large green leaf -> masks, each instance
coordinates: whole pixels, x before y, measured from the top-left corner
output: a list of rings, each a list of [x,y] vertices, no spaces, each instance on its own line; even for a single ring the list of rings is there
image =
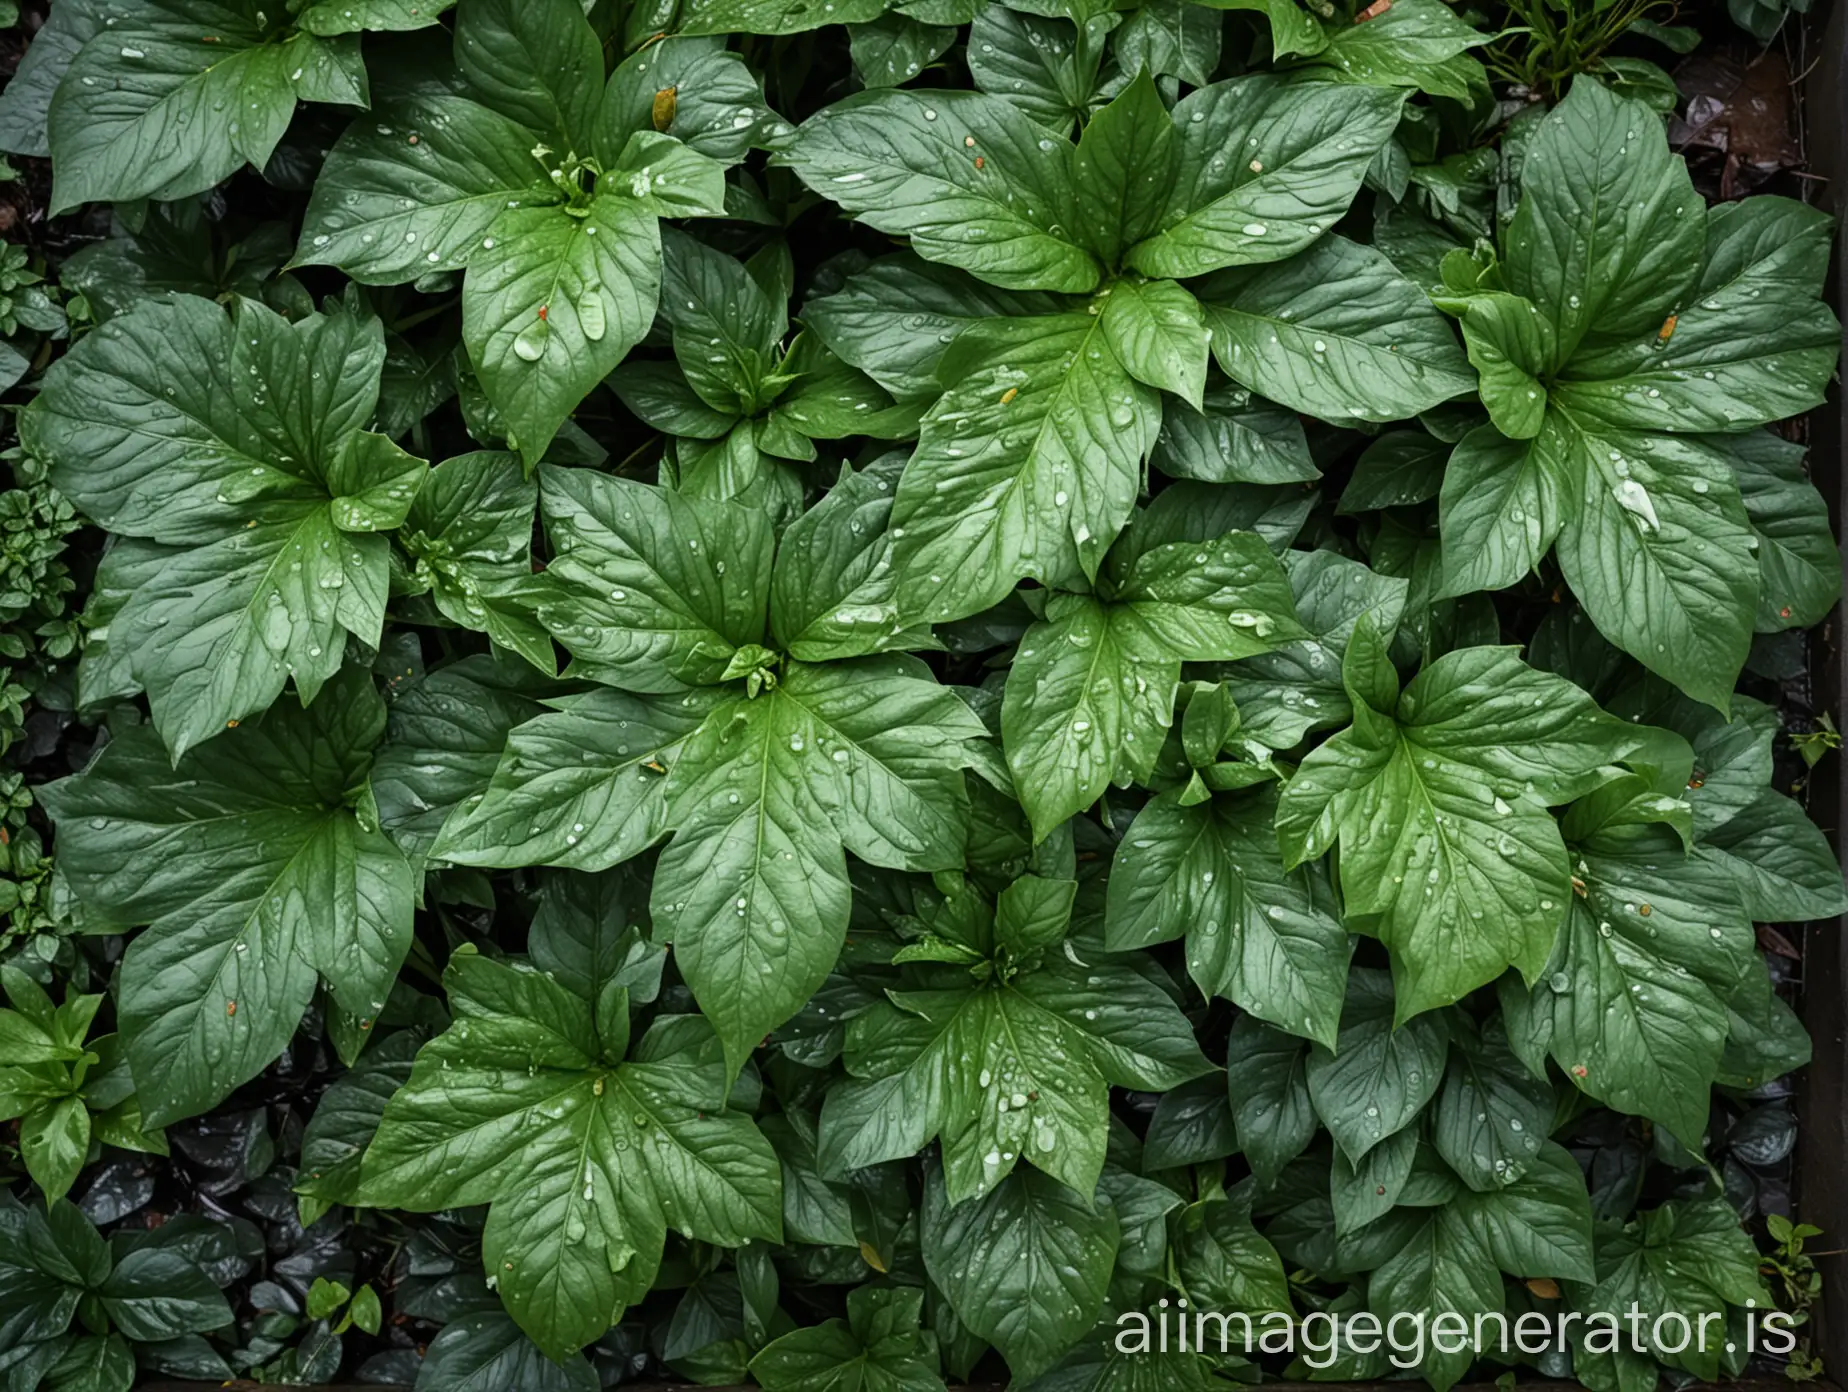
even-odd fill
[[[1114,601],[1057,592],[1047,600],[1044,621],[1027,630],[1008,678],[1002,713],[1003,740],[1019,797],[1039,838],[1096,800],[1114,777],[1146,779],[1155,764],[1170,718],[1182,661],[1230,660],[1262,652],[1297,634],[1287,582],[1267,545],[1253,532],[1231,532],[1207,544],[1174,543],[1149,549],[1124,566],[1112,562]]]
[[[484,388],[496,403],[507,426],[509,442],[536,460],[577,404],[647,332],[653,319],[659,286],[660,243],[654,214],[639,197],[601,194],[584,209],[549,206],[506,208],[491,222],[481,247],[472,255],[463,295],[464,340]]]
[[[893,510],[894,564],[900,575],[900,611],[940,621],[962,617],[994,605],[1025,576],[1051,583],[1096,574],[1108,546],[1128,519],[1160,420],[1159,395],[1136,381],[1116,358],[1097,316],[1078,313],[986,321],[963,330],[938,371],[952,384],[924,418],[919,445],[902,478]]]
[[[299,98],[365,106],[368,87],[356,37],[322,39],[310,33],[290,34],[280,5],[272,15],[233,0],[148,0],[88,38],[59,83],[49,111],[50,148],[54,161],[53,212],[67,211],[86,201],[149,199],[171,201],[207,191],[248,162],[262,169],[287,129]]]
[[[1596,347],[1656,334],[1674,306],[1690,302],[1700,267],[1703,238],[1702,204],[1679,157],[1670,153],[1659,116],[1642,103],[1614,95],[1595,78],[1584,77],[1541,122],[1522,158],[1522,200],[1504,239],[1507,288],[1533,302],[1552,326],[1553,369],[1573,358],[1582,343]]]
[[[111,625],[138,681],[148,689],[156,723],[176,756],[274,701],[289,680],[310,701],[340,665],[347,633],[376,646],[384,619],[390,546],[383,534],[403,522],[427,468],[385,439],[362,430],[375,406],[384,345],[378,324],[342,312],[290,324],[259,305],[241,301],[233,316],[207,300],[181,296],[142,304],[89,336],[57,365],[28,418],[27,433],[63,493],[114,531],[162,544],[166,551]]]
[[[1016,290],[1088,291],[1099,282],[1099,266],[1081,242],[1070,142],[1054,141],[1013,105],[985,94],[881,89],[852,96],[810,117],[775,158],[795,170],[805,183],[875,229],[908,238],[912,249],[927,259],[961,267],[998,286]]]
[[[701,1008],[713,1019],[734,1070],[770,1029],[788,1019],[821,984],[836,961],[847,926],[849,895],[843,846],[868,862],[894,869],[946,869],[961,862],[968,813],[961,772],[987,731],[960,698],[936,684],[913,658],[885,657],[818,665],[790,662],[775,690],[719,704],[686,742],[668,773],[664,797],[674,837],[658,863],[653,892],[653,914]]]
[[[1030,1379],[1050,1368],[1093,1323],[1101,1307],[1120,1240],[1120,1225],[1114,1208],[1102,1194],[1089,1199],[1037,1171],[1025,1168],[1010,1176],[985,1197],[952,1207],[939,1170],[928,1175],[920,1223],[925,1266],[963,1324],[999,1349],[1016,1379]]]
[[[620,1050],[602,1054],[592,1033],[590,1003],[535,970],[496,963],[464,950],[453,957],[445,978],[456,1023],[421,1051],[409,1083],[391,1101],[362,1163],[358,1201],[424,1211],[474,1204],[492,1204],[483,1238],[483,1259],[513,1317],[544,1351],[558,1359],[597,1338],[653,1284],[669,1227],[726,1246],[781,1238],[780,1176],[774,1153],[747,1116],[727,1110],[723,1054],[709,1027],[697,1017],[663,1017],[641,1038],[625,1063]]]
[[[1178,164],[1159,231],[1134,247],[1129,258],[1134,268],[1152,276],[1190,277],[1229,266],[1279,262],[1310,246],[1344,215],[1371,163],[1398,124],[1402,95],[1381,89],[1328,83],[1296,83],[1276,74],[1254,74],[1199,88],[1176,106],[1173,119],[1178,132]]]
[[[368,677],[357,671],[339,679],[306,711],[288,701],[171,765],[158,739],[148,729],[123,729],[90,769],[43,790],[42,800],[60,824],[60,865],[80,896],[112,921],[150,924],[131,944],[121,972],[121,1023],[146,1122],[156,1126],[208,1109],[269,1064],[287,1045],[315,989],[317,970],[343,1009],[370,1021],[383,1005],[410,944],[413,879],[404,855],[354,810],[386,712]]]
[[[1272,825],[1277,798],[1272,790],[1220,795],[1189,806],[1178,788],[1153,799],[1137,815],[1116,851],[1109,884],[1105,931],[1113,948],[1140,947],[1186,935],[1188,970],[1204,992],[1229,998],[1243,1009],[1287,1031],[1333,1046],[1345,988],[1348,939],[1325,882],[1307,868],[1284,872]]]
[[[1396,420],[1433,407],[1473,388],[1475,379],[1451,329],[1417,285],[1403,276],[1381,253],[1331,233],[1281,265],[1218,272],[1198,286],[1219,366],[1235,381],[1298,411],[1334,422]]]
[[[1619,1110],[1648,1117],[1665,1126],[1690,1148],[1699,1147],[1708,1118],[1709,1096],[1729,1024],[1726,1003],[1754,964],[1752,927],[1725,868],[1706,856],[1689,854],[1658,794],[1620,787],[1585,803],[1568,820],[1575,874],[1585,891],[1573,894],[1565,927],[1541,980],[1529,995],[1511,981],[1502,986],[1504,1000],[1514,1000],[1509,1033],[1537,1070],[1540,1051],[1550,1053],[1579,1089]]]
[[[1538,979],[1574,898],[1565,848],[1549,807],[1577,797],[1601,780],[1601,767],[1623,756],[1634,744],[1622,724],[1603,714],[1577,686],[1525,666],[1510,648],[1453,650],[1423,670],[1399,699],[1395,716],[1356,700],[1356,723],[1310,754],[1284,793],[1278,819],[1287,867],[1298,865],[1340,842],[1340,880],[1350,924],[1377,934],[1392,951],[1399,1019],[1454,1001],[1515,964],[1530,983]],[[1357,663],[1353,640],[1347,655],[1350,674]]]

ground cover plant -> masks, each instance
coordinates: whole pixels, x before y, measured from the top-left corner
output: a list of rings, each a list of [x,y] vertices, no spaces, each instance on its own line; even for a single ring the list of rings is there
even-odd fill
[[[1820,297],[1833,228],[1774,167],[1751,196],[1691,145],[1671,64],[1701,40],[1759,62],[1722,13],[1401,0],[1011,0],[59,0],[18,13],[0,119],[16,241],[0,264],[12,490],[1,508],[5,895],[0,960],[0,1389],[117,1392],[154,1376],[582,1391],[639,1380],[917,1392],[978,1378],[1046,1392],[1190,1392],[1268,1377],[1560,1377],[1612,1392],[1780,1366],[1813,1377],[1814,1230],[1790,1216],[1791,1082],[1810,1046],[1792,1005],[1796,926],[1848,911],[1836,857],[1795,796],[1836,728],[1809,700],[1803,639],[1837,603],[1841,566],[1800,421],[1834,376],[1841,327]],[[1412,1315],[1577,1317],[1547,1349],[1313,1348],[1314,1331]],[[1138,1346],[1134,1332],[1181,1309],[1247,1313],[1306,1342]],[[1591,1336],[1634,1303],[1727,1331],[1701,1348]],[[1740,15],[1762,41],[1783,9]]]

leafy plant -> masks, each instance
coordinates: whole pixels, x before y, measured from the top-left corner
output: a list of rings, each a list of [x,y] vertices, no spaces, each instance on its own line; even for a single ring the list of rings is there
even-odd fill
[[[116,1036],[107,1034],[85,1041],[103,996],[71,994],[59,1008],[27,974],[15,967],[0,967],[0,981],[13,1008],[0,1012],[0,1111],[19,1120],[21,1151],[28,1174],[48,1201],[63,1199],[90,1154],[93,1142],[162,1155],[167,1150],[163,1135],[143,1127],[131,1077]]]
[[[21,1205],[9,1195],[0,1195],[1,1272],[6,1280],[0,1298],[0,1331],[6,1335],[8,1377],[21,1386],[44,1385],[53,1392],[86,1388],[112,1392],[127,1392],[136,1379],[136,1346],[197,1344],[199,1334],[231,1324],[233,1315],[221,1291],[185,1250],[184,1241],[164,1241],[159,1233],[120,1233],[106,1241],[78,1208],[58,1199],[43,1207]]]
[[[1848,911],[1839,864],[1774,767],[1826,756],[1833,726],[1801,705],[1800,637],[1837,603],[1841,560],[1789,418],[1822,401],[1840,328],[1820,297],[1830,224],[1789,198],[1707,203],[1662,129],[1672,83],[1614,46],[1625,31],[1685,44],[1641,7],[1519,9],[1493,33],[1437,0],[1028,5],[962,0],[340,3],[59,0],[0,99],[0,138],[52,215],[0,268],[20,440],[0,606],[10,906],[0,1092],[37,1198],[0,1201],[0,1367],[9,1389],[121,1387],[148,1370],[574,1392],[641,1379],[920,1392],[1005,1376],[1047,1392],[1417,1374],[1437,1390],[1508,1368],[1615,1392],[1742,1372],[1739,1343],[1612,1349],[1583,1327],[1637,1306],[1735,1330],[1758,1308],[1809,1308],[1808,1228],[1769,1220],[1766,1258],[1743,1225],[1778,1207],[1794,1128],[1781,1079],[1809,1060],[1773,927]],[[1177,1311],[1251,1313],[1299,1335],[1404,1317],[1574,1316],[1580,1327],[1548,1349],[1282,1352],[1264,1339],[1125,1345]],[[246,1217],[156,1221],[153,1195]],[[142,1310],[145,1265],[177,1302]]]

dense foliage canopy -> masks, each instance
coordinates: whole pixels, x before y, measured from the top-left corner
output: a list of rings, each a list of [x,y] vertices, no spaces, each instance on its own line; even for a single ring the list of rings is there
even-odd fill
[[[32,1184],[0,1199],[0,1387],[119,1392],[142,1370],[328,1378],[384,1316],[443,1327],[419,1366],[409,1333],[372,1339],[370,1373],[426,1388],[588,1389],[648,1370],[788,1392],[927,1390],[981,1371],[1042,1392],[1182,1391],[1311,1366],[1258,1348],[1122,1353],[1118,1330],[1170,1305],[1287,1316],[1665,1310],[1744,1321],[1777,1298],[1742,1221],[1762,1210],[1744,1140],[1779,1162],[1785,1076],[1809,1055],[1753,929],[1848,909],[1832,851],[1774,777],[1781,676],[1837,598],[1841,563],[1791,419],[1819,403],[1838,356],[1825,214],[1775,194],[1709,204],[1663,129],[1674,81],[1650,60],[1563,48],[1571,81],[1528,88],[1504,75],[1547,36],[1433,0],[1147,0],[458,0],[56,0],[0,103],[0,144],[50,161],[49,212],[106,233],[57,263],[17,332],[20,471],[96,531],[62,774],[33,791],[55,834],[52,906],[1,947],[0,1096]],[[248,1290],[226,1224],[201,1215],[149,1229],[79,1195],[86,1166],[252,1106],[279,1116],[271,1238],[348,1254]],[[1546,1353],[1491,1357],[1614,1392],[1745,1367],[1745,1348],[1606,1352],[1578,1336]],[[1389,1351],[1347,1351],[1323,1377],[1390,1374]],[[1432,1346],[1415,1363],[1442,1390],[1474,1361]],[[1685,50],[1693,32],[1640,19],[1633,34]],[[306,1323],[236,1324],[240,1300]]]

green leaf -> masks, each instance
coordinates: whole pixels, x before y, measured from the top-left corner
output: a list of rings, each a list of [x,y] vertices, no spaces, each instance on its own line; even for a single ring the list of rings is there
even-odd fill
[[[981,4],[975,12],[966,49],[970,73],[979,89],[1018,108],[1062,142],[1069,138],[1075,121],[1088,114],[1105,97],[1100,75],[1106,39],[1116,22],[1115,15],[1080,13],[1056,5],[1011,7]]]
[[[492,1308],[446,1323],[429,1344],[419,1373],[444,1386],[479,1387],[515,1386],[535,1392],[595,1392],[600,1384],[589,1363],[580,1356],[557,1363],[542,1353],[513,1320]]]
[[[922,70],[948,50],[958,36],[954,28],[922,23],[898,13],[887,13],[868,23],[853,26],[850,30],[850,47],[855,71],[867,88],[899,86],[917,76]]]
[[[1185,0],[1157,0],[1134,11],[1114,35],[1113,48],[1120,65],[1127,70],[1143,67],[1158,77],[1173,76],[1195,87],[1206,87],[1220,60],[1223,24],[1220,17],[1205,7]]]
[[[530,611],[537,592],[532,579],[531,539],[538,495],[536,487],[512,454],[484,451],[453,458],[431,470],[407,517],[405,547],[418,563],[418,576],[427,580],[438,609],[453,622],[488,634],[495,643],[523,657],[547,676],[555,670],[556,658],[550,637]]]
[[[842,844],[862,859],[894,869],[944,869],[961,862],[968,807],[960,772],[986,729],[954,694],[934,684],[910,659],[871,658],[819,666],[790,662],[775,690],[718,705],[685,745],[666,782],[667,813],[675,835],[656,868],[653,914],[702,1010],[713,1018],[734,1071],[768,1031],[784,1021],[819,987],[838,956],[850,906]]]
[[[1686,1147],[1699,1147],[1708,1117],[1709,1093],[1729,1026],[1726,1002],[1752,961],[1753,932],[1725,868],[1708,854],[1687,855],[1678,832],[1657,820],[1656,795],[1646,794],[1610,822],[1575,837],[1573,867],[1586,892],[1572,896],[1566,925],[1542,979],[1527,1002],[1528,1030],[1578,1088],[1619,1111],[1646,1116],[1667,1127]],[[1504,1000],[1524,994],[1510,982],[1501,988]]]
[[[552,701],[555,710],[534,717],[506,734],[505,748],[480,799],[462,804],[444,823],[429,854],[452,863],[487,866],[547,864],[597,871],[635,856],[660,839],[666,827],[665,772],[676,764],[687,740],[716,703],[713,695],[641,696],[600,688]]]
[[[1808,479],[1803,468],[1804,448],[1764,430],[1726,440],[1724,444],[1738,480],[1744,506],[1756,541],[1759,579],[1756,631],[1766,633],[1821,623],[1840,596],[1842,566],[1824,498]]]
[[[1707,215],[1702,273],[1682,300],[1656,300],[1675,309],[1675,320],[1626,341],[1606,344],[1602,331],[1567,362],[1555,389],[1559,400],[1580,416],[1612,427],[1683,432],[1695,430],[1735,431],[1806,411],[1819,403],[1839,352],[1840,327],[1831,309],[1818,298],[1826,275],[1831,224],[1820,211],[1789,200],[1769,197],[1715,206]]]
[[[903,462],[897,454],[878,460],[860,472],[845,470],[823,500],[794,522],[781,540],[772,576],[771,627],[783,648],[799,661],[816,662],[865,656],[888,650],[931,646],[926,631],[899,626],[897,578],[890,564],[891,536],[886,526]]]
[[[672,117],[663,132],[695,151],[728,165],[743,160],[748,152],[790,131],[764,104],[762,83],[738,54],[727,50],[724,37],[669,35],[634,52],[617,67],[606,89],[598,119],[600,156],[608,163],[618,157],[632,132],[654,130],[655,96],[671,86],[675,92]]]
[[[157,1126],[207,1109],[264,1068],[286,1047],[314,991],[317,970],[344,1011],[372,1019],[387,996],[410,941],[413,880],[409,864],[383,833],[362,822],[351,806],[385,722],[385,710],[368,677],[358,672],[342,677],[307,711],[288,701],[170,766],[157,738],[144,729],[124,729],[84,773],[44,788],[39,798],[60,824],[60,866],[84,901],[114,921],[150,924],[131,944],[121,972],[120,1016],[146,1122]]]
[[[561,155],[568,150],[589,153],[593,126],[604,84],[603,56],[598,38],[576,0],[471,0],[457,8],[455,53],[456,67],[476,98],[556,148]]]
[[[1561,412],[1575,473],[1563,485],[1580,493],[1576,517],[1560,535],[1558,557],[1566,579],[1603,635],[1660,676],[1723,712],[1749,647],[1757,603],[1758,572],[1747,518],[1725,455],[1691,438],[1592,432]]]
[[[1235,381],[1293,409],[1331,421],[1392,421],[1428,409],[1473,388],[1474,378],[1449,326],[1414,283],[1403,277],[1381,253],[1330,234],[1280,266],[1218,272],[1198,287],[1219,366]]]
[[[449,816],[488,787],[511,729],[541,713],[545,683],[530,667],[515,660],[477,654],[430,673],[393,701],[386,739],[372,768],[370,786],[380,825],[414,864],[421,867]],[[411,670],[388,673],[388,681],[409,679]]]
[[[1272,826],[1277,797],[1273,791],[1220,795],[1198,805],[1184,806],[1176,789],[1162,794],[1142,808],[1117,848],[1108,889],[1106,936],[1112,948],[1143,947],[1186,934],[1189,972],[1205,993],[1230,998],[1245,1010],[1287,1031],[1333,1046],[1345,990],[1348,939],[1325,884],[1306,869],[1284,872]]]
[[[735,1246],[754,1238],[780,1241],[780,1183],[774,1154],[747,1116],[727,1110],[723,1054],[709,1028],[697,1017],[663,1017],[641,1038],[628,1062],[594,1060],[589,1053],[589,1004],[534,971],[499,965],[466,951],[456,954],[445,977],[457,1023],[421,1051],[409,1084],[391,1101],[362,1166],[360,1201],[425,1211],[469,1204],[491,1203],[482,1252],[509,1312],[545,1352],[558,1359],[600,1336],[652,1284],[670,1223],[703,1241]]]
[[[96,1293],[119,1333],[138,1341],[155,1341],[214,1330],[233,1323],[234,1316],[224,1296],[203,1269],[181,1251],[145,1247],[123,1255]]]
[[[1287,1164],[1304,1151],[1317,1130],[1317,1116],[1305,1078],[1309,1043],[1271,1028],[1250,1015],[1241,1015],[1234,1023],[1228,1048],[1227,1086],[1241,1148],[1260,1184],[1272,1186]]]
[[[1236,1154],[1238,1142],[1225,1079],[1216,1071],[1163,1094],[1156,1107],[1144,1139],[1143,1168],[1148,1173],[1210,1162]],[[1178,1196],[1169,1196],[1178,1203]]]
[[[1176,105],[1173,120],[1179,136],[1179,160],[1160,229],[1132,249],[1130,263],[1145,275],[1184,278],[1231,266],[1278,262],[1311,246],[1346,213],[1372,160],[1397,127],[1402,96],[1382,90],[1323,83],[1297,83],[1277,74],[1256,74],[1202,87]]]
[[[1552,326],[1553,368],[1571,361],[1583,342],[1595,348],[1658,331],[1673,306],[1690,301],[1702,258],[1702,202],[1690,183],[1681,159],[1670,154],[1659,117],[1642,103],[1615,96],[1594,79],[1575,80],[1568,95],[1543,120],[1528,143],[1522,165],[1522,198],[1504,241],[1503,273],[1509,290],[1535,303]]]
[[[68,1193],[87,1157],[91,1136],[91,1118],[83,1100],[74,1096],[69,1096],[27,1110],[19,1122],[20,1151],[29,1175],[48,1201],[60,1200]]]
[[[926,1268],[964,1325],[1000,1350],[1015,1378],[1028,1380],[1049,1369],[1094,1322],[1101,1307],[1121,1237],[1114,1207],[1101,1198],[1092,1200],[1033,1170],[1017,1171],[985,1197],[952,1207],[938,1170],[927,1176],[921,1220],[922,1247]]]
[[[891,520],[897,538],[894,549],[901,610],[940,622],[966,616],[996,604],[1025,576],[1049,582],[1096,575],[1105,551],[1129,517],[1160,421],[1160,397],[1132,379],[1109,346],[1098,316],[1063,314],[1033,318],[994,320],[964,330],[939,370],[952,385],[924,417],[919,445],[900,482]]]
[[[463,297],[464,339],[482,384],[508,427],[510,440],[529,461],[540,459],[561,424],[590,389],[614,368],[650,328],[659,288],[660,242],[654,214],[638,197],[601,192],[584,211],[544,206],[506,208],[491,223],[481,248],[472,254]],[[640,172],[633,177],[638,189],[648,177]]]
[[[52,370],[29,418],[28,434],[64,495],[112,529],[169,548],[111,625],[175,757],[276,700],[289,678],[309,701],[338,669],[348,632],[369,645],[379,643],[386,599],[390,531],[402,522],[427,468],[384,439],[361,430],[374,408],[384,344],[378,325],[341,312],[291,325],[259,305],[240,301],[234,317],[205,299],[183,296],[145,303],[90,335]]]
[[[1475,29],[1439,0],[1395,0],[1391,7],[1372,18],[1332,29],[1325,46],[1310,60],[1342,82],[1369,84],[1392,88],[1407,87],[1462,101],[1487,84],[1479,63],[1462,57],[1470,48],[1490,42],[1492,36]]]
[[[1501,1311],[1504,1301],[1501,1277],[1483,1237],[1470,1223],[1459,1204],[1435,1208],[1415,1227],[1407,1241],[1370,1274],[1367,1285],[1368,1309],[1389,1327],[1394,1317],[1417,1311],[1427,1320],[1460,1315],[1467,1327],[1479,1313]],[[1458,1381],[1476,1356],[1467,1346],[1452,1352],[1433,1345],[1425,1352],[1420,1367],[1433,1388],[1446,1389]]]
[[[1491,1192],[1517,1182],[1528,1170],[1551,1128],[1554,1114],[1553,1090],[1544,1078],[1536,1078],[1511,1052],[1501,1022],[1485,1024],[1478,1047],[1453,1046],[1431,1123],[1431,1142],[1445,1161],[1473,1191]]]
[[[356,45],[343,54],[337,47],[352,40],[324,40],[305,34],[285,41],[280,11],[271,22],[261,12],[208,0],[148,0],[122,23],[96,32],[77,53],[58,87],[49,111],[50,148],[54,159],[53,212],[65,212],[85,202],[147,198],[172,201],[208,190],[247,163],[265,166],[294,114],[297,96],[326,100],[326,68],[355,60]],[[352,105],[366,104],[363,68],[356,90],[343,96]],[[240,113],[235,121],[222,116],[228,106]]]
[[[1086,123],[1071,164],[1073,191],[1084,216],[1083,229],[1087,244],[1104,266],[1115,267],[1127,251],[1152,233],[1159,224],[1177,158],[1177,132],[1152,78],[1144,70]]]
[[[1674,1201],[1642,1214],[1620,1234],[1600,1245],[1597,1284],[1582,1300],[1585,1310],[1622,1321],[1631,1307],[1680,1312],[1696,1329],[1707,1330],[1716,1318],[1724,1327],[1728,1307],[1767,1306],[1771,1303],[1760,1274],[1758,1253],[1726,1199],[1717,1195],[1709,1199]],[[1645,1335],[1645,1350],[1656,1359],[1706,1380],[1720,1376],[1722,1351],[1715,1339],[1693,1340],[1683,1352],[1673,1354]],[[1583,1368],[1588,1355],[1581,1346],[1577,1363]]]
[[[448,90],[409,87],[384,90],[369,119],[354,122],[333,146],[309,202],[297,262],[334,265],[363,283],[386,284],[410,281],[431,271],[461,269],[482,249],[496,220],[514,204],[515,210],[556,204],[561,196],[532,152],[536,135],[477,99]]]
[[[1755,921],[1790,922],[1829,918],[1848,911],[1848,895],[1844,891],[1840,864],[1819,828],[1795,801],[1766,787],[1723,825],[1704,833],[1701,854],[1727,873],[1734,883],[1747,915]]]
[[[672,491],[587,470],[546,467],[540,471],[541,508],[556,555],[546,574],[550,596],[541,603],[540,620],[598,678],[643,693],[677,690],[680,683],[703,685],[718,682],[737,648],[764,636],[772,550],[769,521],[760,510],[688,497]]]
[[[295,1190],[325,1203],[352,1201],[364,1152],[375,1134],[386,1105],[411,1076],[413,1060],[422,1042],[416,1031],[401,1030],[373,1043],[349,1071],[333,1082],[318,1102],[302,1136],[301,1171]]]
[[[408,0],[311,0],[296,14],[296,23],[302,30],[324,37],[360,31],[397,32],[421,29],[436,24],[454,0],[434,0],[430,3]]]
[[[1536,1149],[1520,1176],[1488,1191],[1463,1194],[1454,1203],[1460,1217],[1480,1235],[1501,1271],[1523,1278],[1547,1277],[1586,1282],[1594,1278],[1592,1215],[1585,1177],[1577,1161],[1562,1147],[1547,1141]]]
[[[1548,404],[1548,388],[1538,374],[1546,373],[1556,356],[1551,339],[1552,327],[1533,303],[1515,295],[1493,292],[1471,294],[1459,303],[1460,321],[1469,360],[1478,373],[1480,394],[1496,429],[1515,440],[1528,440],[1539,434]]]
[[[861,1287],[848,1294],[848,1320],[833,1319],[786,1334],[761,1350],[751,1361],[750,1374],[769,1392],[940,1392],[944,1388],[919,1328],[924,1291],[918,1289]]]
[[[1171,281],[1119,281],[1111,287],[1101,315],[1102,329],[1117,360],[1138,380],[1181,397],[1198,411],[1203,409],[1209,338],[1198,302],[1185,290]]]
[[[884,11],[882,0],[839,0],[832,10],[814,0],[690,0],[688,17],[681,32],[696,34],[726,34],[735,32],[771,35],[805,32],[836,23],[862,23],[874,20]]]
[[[1311,481],[1319,477],[1297,414],[1256,399],[1243,388],[1220,386],[1206,392],[1199,411],[1165,401],[1162,426],[1151,463],[1170,477],[1216,483],[1280,484]]]
[[[925,259],[960,267],[1004,289],[1082,292],[1098,284],[1099,265],[1076,239],[1079,226],[1070,146],[1047,141],[1040,128],[1008,103],[980,93],[878,90],[852,96],[810,117],[775,160],[792,167],[806,184],[876,230],[909,238],[912,249]]]
[[[849,1021],[845,1059],[851,1079],[831,1088],[822,1115],[820,1154],[825,1170],[838,1173],[909,1156],[940,1138],[946,1193],[957,1205],[990,1193],[1025,1159],[1078,1192],[1094,1190],[1104,1162],[1109,1084],[1160,1091],[1208,1070],[1185,1021],[1166,994],[1121,961],[1077,969],[1065,955],[1049,953],[1006,983],[963,981],[897,992]]]
[[[1395,1029],[1393,989],[1386,974],[1370,968],[1350,971],[1337,1044],[1312,1047],[1306,1067],[1306,1082],[1317,1114],[1351,1162],[1358,1163],[1372,1147],[1411,1124],[1436,1093],[1443,1076],[1447,1031],[1442,1021],[1429,1016],[1416,1017]]]
[[[1289,551],[1282,556],[1291,581],[1298,620],[1311,637],[1280,645],[1274,652],[1245,659],[1225,669],[1226,686],[1237,703],[1243,735],[1274,749],[1289,749],[1315,729],[1344,724],[1353,716],[1341,675],[1342,660],[1352,635],[1363,622],[1383,636],[1395,632],[1406,601],[1408,581],[1374,572],[1364,565],[1330,551]]]
[[[1200,1203],[1184,1211],[1178,1223],[1175,1258],[1190,1304],[1197,1309],[1247,1312],[1288,1311],[1293,1307],[1281,1260],[1270,1243],[1256,1232],[1250,1220],[1250,1194],[1236,1192],[1230,1198]]]
[[[934,397],[942,390],[936,372],[946,347],[963,328],[981,321],[1050,313],[1059,308],[1054,296],[1004,291],[985,284],[960,271],[902,254],[882,258],[847,279],[838,291],[806,301],[802,319],[839,358],[862,371],[899,399]]]
[[[1548,807],[1579,796],[1601,780],[1600,769],[1634,746],[1624,726],[1601,713],[1581,688],[1523,665],[1510,648],[1472,648],[1450,652],[1423,670],[1401,696],[1395,718],[1356,709],[1356,723],[1310,754],[1284,792],[1278,822],[1286,866],[1296,866],[1340,841],[1340,879],[1349,920],[1360,919],[1392,950],[1399,1020],[1456,1000],[1515,964],[1529,982],[1539,978],[1573,896],[1564,844]]]

